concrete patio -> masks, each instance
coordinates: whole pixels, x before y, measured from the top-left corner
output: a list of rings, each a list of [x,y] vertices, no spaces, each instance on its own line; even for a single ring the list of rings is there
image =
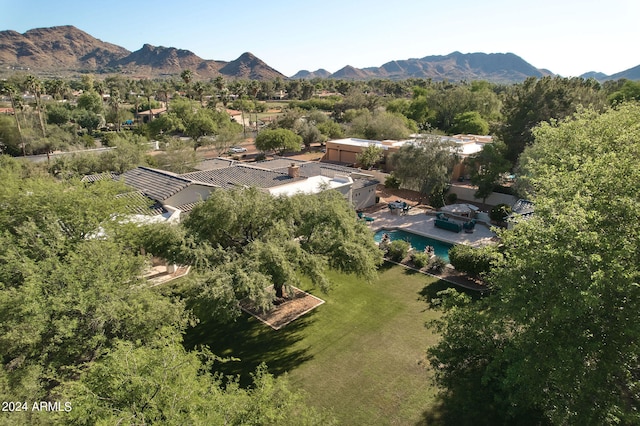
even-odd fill
[[[492,231],[484,223],[477,223],[472,233],[461,232],[457,233],[434,227],[435,218],[435,212],[427,211],[420,209],[411,209],[407,215],[392,214],[388,209],[383,209],[378,211],[367,213],[367,216],[374,218],[374,221],[368,223],[369,227],[375,231],[382,229],[402,229],[417,234],[453,244],[463,244],[475,247],[479,247],[495,243],[496,234]]]

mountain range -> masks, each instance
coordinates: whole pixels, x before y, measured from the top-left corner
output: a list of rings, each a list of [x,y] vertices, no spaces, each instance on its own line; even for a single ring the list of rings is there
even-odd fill
[[[258,80],[267,80],[287,77],[247,51],[231,62],[203,59],[188,50],[144,44],[139,50],[132,52],[120,46],[102,41],[73,26],[56,26],[54,27],[33,29],[21,34],[13,30],[0,31],[0,75],[12,70],[27,70],[31,73],[48,76],[70,75],[88,72],[110,74],[115,73],[141,77],[179,76],[183,70],[188,69],[194,72],[196,79],[207,79],[219,76]],[[536,68],[514,53],[468,53],[454,52],[448,55],[391,61],[379,66],[359,69],[348,65],[333,74],[322,68],[313,72],[302,70],[289,78],[296,79],[329,78],[353,80],[363,80],[375,78],[398,80],[410,78],[429,78],[435,80],[467,81],[484,80],[500,83],[520,82],[530,76],[541,77],[554,74],[548,70]],[[582,77],[602,80],[625,78],[640,81],[640,66],[609,76],[596,72],[585,73]]]

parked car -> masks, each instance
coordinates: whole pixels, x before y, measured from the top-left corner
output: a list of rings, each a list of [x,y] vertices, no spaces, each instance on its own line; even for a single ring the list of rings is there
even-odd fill
[[[229,153],[233,153],[231,154],[238,153],[242,153],[247,151],[247,149],[243,147],[238,146],[234,146],[229,149]]]

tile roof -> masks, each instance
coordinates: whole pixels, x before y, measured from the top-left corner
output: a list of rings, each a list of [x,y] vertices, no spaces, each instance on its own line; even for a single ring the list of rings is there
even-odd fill
[[[300,175],[304,177],[320,176],[333,177],[337,174],[344,175],[349,175],[353,173],[362,173],[362,171],[358,169],[340,164],[329,163],[325,162],[317,162],[298,160],[283,158],[277,158],[277,159],[251,163],[250,166],[263,168],[280,172],[287,173],[289,167],[293,162],[300,167]]]
[[[135,189],[151,199],[158,201],[163,201],[192,184],[190,180],[181,177],[164,171],[143,167],[139,167],[128,171],[119,176],[118,180],[122,181],[127,185]]]
[[[518,199],[512,207],[512,214],[518,214],[524,216],[528,216],[533,214],[535,209],[534,203],[528,200],[522,199]]]
[[[251,163],[251,165],[257,167],[265,169],[273,170],[284,169],[286,173],[286,169],[294,162],[297,166],[302,164],[306,162],[302,160],[297,160],[285,158],[276,158],[276,159],[260,161],[259,162]]]
[[[300,164],[300,175],[305,177],[320,176],[324,176],[333,178],[337,175],[349,175],[352,173],[360,173],[360,170],[350,167],[327,163],[311,162]],[[277,169],[275,170],[287,172],[287,168],[282,169]]]
[[[155,202],[138,191],[134,191],[116,195],[116,198],[123,198],[131,202],[126,206],[131,213],[140,214],[151,216],[155,216],[164,214],[168,212],[161,204],[156,201]]]
[[[184,178],[203,183],[217,185],[224,188],[230,188],[238,186],[242,186],[264,188],[269,188],[306,179],[304,177],[292,178],[285,173],[239,164],[230,167],[221,169],[188,173],[181,175]]]
[[[157,115],[166,112],[166,108],[162,107],[163,108],[160,108],[148,110],[141,111],[137,113],[138,116],[147,115]]]
[[[117,179],[118,175],[118,174],[110,172],[106,172],[104,173],[88,175],[83,176],[81,180],[83,182],[93,182],[105,180],[113,180]]]
[[[212,159],[207,159],[200,162],[195,166],[195,169],[203,171],[208,170],[212,170],[229,167],[234,164],[235,160],[231,159],[219,158],[210,158]]]
[[[203,203],[205,201],[200,200],[195,202],[183,204],[175,207],[184,213],[189,213],[196,206]]]

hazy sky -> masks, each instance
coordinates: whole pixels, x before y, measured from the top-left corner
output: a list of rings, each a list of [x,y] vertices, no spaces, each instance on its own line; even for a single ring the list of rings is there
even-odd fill
[[[640,51],[636,48],[640,38],[640,0],[541,0],[531,1],[509,0],[456,0],[442,1],[420,0],[357,0],[292,1],[276,0],[144,1],[0,0],[0,30],[14,30],[22,33],[33,28],[61,25],[73,25],[97,38],[136,51],[145,44],[186,49],[205,59],[232,61],[248,50],[284,75],[290,76],[303,69],[314,71],[322,67],[332,73],[349,64],[359,68],[381,65],[389,61],[460,52],[514,53],[537,68],[544,68],[564,76],[577,76],[589,71],[599,71],[609,75],[640,65]]]

